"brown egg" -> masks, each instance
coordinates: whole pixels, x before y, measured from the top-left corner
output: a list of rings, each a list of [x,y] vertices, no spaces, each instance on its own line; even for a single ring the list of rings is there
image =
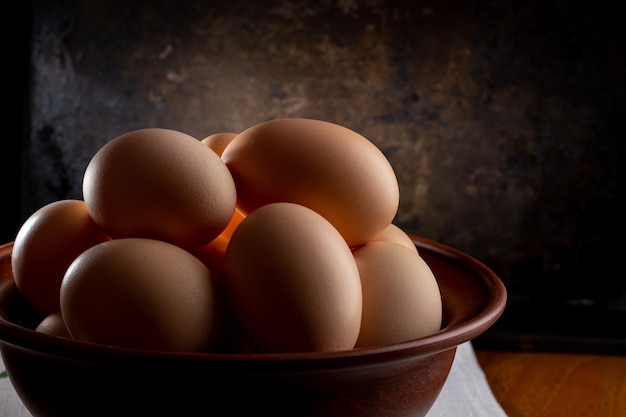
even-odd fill
[[[84,251],[94,245],[110,239],[92,219],[84,202],[80,200],[68,199],[52,202],[42,207],[27,218],[20,228],[15,238],[12,251],[11,262],[16,285],[29,304],[43,314],[50,314],[59,310],[59,291],[64,274],[73,260]]]
[[[345,127],[330,122],[308,119],[289,118],[273,120],[254,125],[233,138],[222,154],[222,158],[231,171],[238,190],[238,206],[245,214],[268,203],[284,201],[300,204],[317,211],[334,225],[351,247],[366,243],[382,231],[393,219],[397,211],[399,202],[399,187],[394,171],[382,152],[371,142],[359,134]]]
[[[372,239],[372,241],[386,241],[393,242],[397,243],[417,252],[417,248],[410,236],[399,227],[392,223],[391,223],[379,234]]]
[[[243,335],[254,351],[262,353],[317,351],[332,351],[352,349],[358,337],[362,309],[361,286],[357,268],[349,247],[336,229],[323,217],[309,208],[293,203],[272,203],[257,209],[246,216],[235,230],[226,251],[225,262],[227,296]]]
[[[59,337],[71,338],[60,312],[55,312],[45,317],[38,325],[35,330],[39,332]]]
[[[236,202],[236,189],[230,172],[217,154],[198,140],[184,133],[167,129],[149,128],[126,133],[105,144],[93,157],[88,165],[83,180],[83,194],[88,209],[95,221],[113,238],[142,237],[164,240],[187,249],[194,249],[211,241],[224,230],[232,218]]]
[[[240,211],[236,209],[229,224],[222,233],[210,242],[191,252],[197,257],[210,269],[212,273],[221,285],[224,267],[224,256],[232,234],[236,228],[243,219],[243,216]]]
[[[223,287],[224,262],[225,253],[230,239],[220,235],[210,242],[193,251],[193,254],[211,271],[212,275],[220,287]]]
[[[363,313],[360,333],[356,346],[361,347],[381,345],[402,342],[430,335],[440,330],[442,318],[442,299],[437,282],[430,268],[417,252],[393,242],[378,241],[364,245],[353,252],[361,277],[363,296]]]
[[[206,266],[190,253],[177,246],[163,241],[140,238],[127,238],[109,241],[95,246],[82,253],[70,266],[63,280],[60,295],[61,312],[68,330],[73,338],[102,344],[138,348],[171,351],[191,351],[195,352],[211,350],[220,340],[222,329],[223,302]]]
[[[222,155],[223,151],[233,138],[237,136],[237,133],[227,132],[220,132],[208,136],[201,140],[202,144],[203,143],[213,150],[218,156]]]
[[[241,222],[243,220],[244,216],[241,212],[240,210],[236,209],[235,210],[231,219],[229,223],[225,229],[224,229],[220,235],[222,237],[227,238],[225,239],[230,239],[234,231]]]

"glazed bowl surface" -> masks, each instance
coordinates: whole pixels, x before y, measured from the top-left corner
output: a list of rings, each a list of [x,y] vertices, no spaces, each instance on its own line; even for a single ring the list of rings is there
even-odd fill
[[[42,318],[23,299],[14,283],[11,268],[12,241],[0,246],[0,351],[10,379],[21,399],[34,417],[111,416],[242,416],[263,415],[299,417],[424,417],[435,401],[448,376],[458,345],[478,337],[496,322],[503,312],[506,301],[506,289],[495,273],[476,259],[451,247],[415,236],[410,236],[435,275],[442,295],[444,322],[441,330],[433,335],[397,344],[327,353],[253,354],[226,354],[159,352],[100,345],[51,336],[33,330]]]

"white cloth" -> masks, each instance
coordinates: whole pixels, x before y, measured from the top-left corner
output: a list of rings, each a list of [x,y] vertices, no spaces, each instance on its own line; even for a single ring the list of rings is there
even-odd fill
[[[493,395],[485,376],[477,361],[470,341],[459,346],[448,378],[439,397],[427,415],[427,417],[506,417],[506,415]],[[32,417],[20,401],[4,371],[4,366],[0,356],[0,417]]]
[[[11,384],[8,377],[7,377],[1,355],[0,356],[0,417],[31,417],[31,415],[22,404]]]
[[[505,413],[492,392],[485,375],[476,358],[471,342],[467,342],[458,346],[454,361],[448,377],[440,395],[426,417],[506,417]]]

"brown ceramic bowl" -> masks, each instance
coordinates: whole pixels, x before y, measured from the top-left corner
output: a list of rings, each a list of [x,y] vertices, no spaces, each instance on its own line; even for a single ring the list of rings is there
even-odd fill
[[[198,354],[145,351],[98,345],[49,336],[32,330],[41,318],[22,299],[13,281],[10,264],[12,243],[0,245],[0,350],[10,379],[22,401],[34,416],[189,416],[193,415],[230,416],[264,415],[297,417],[424,416],[437,398],[448,375],[458,345],[479,336],[501,316],[506,302],[506,290],[502,283],[490,269],[470,256],[439,243],[413,237],[415,244],[437,278],[442,294],[444,310],[444,327],[434,335],[397,344],[331,353],[265,354]]]

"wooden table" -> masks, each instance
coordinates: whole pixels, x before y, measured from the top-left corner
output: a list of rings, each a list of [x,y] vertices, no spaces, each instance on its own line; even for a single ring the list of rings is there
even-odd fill
[[[593,355],[587,354],[516,352],[477,350],[476,356],[485,373],[494,394],[509,417],[626,417],[626,356]]]

